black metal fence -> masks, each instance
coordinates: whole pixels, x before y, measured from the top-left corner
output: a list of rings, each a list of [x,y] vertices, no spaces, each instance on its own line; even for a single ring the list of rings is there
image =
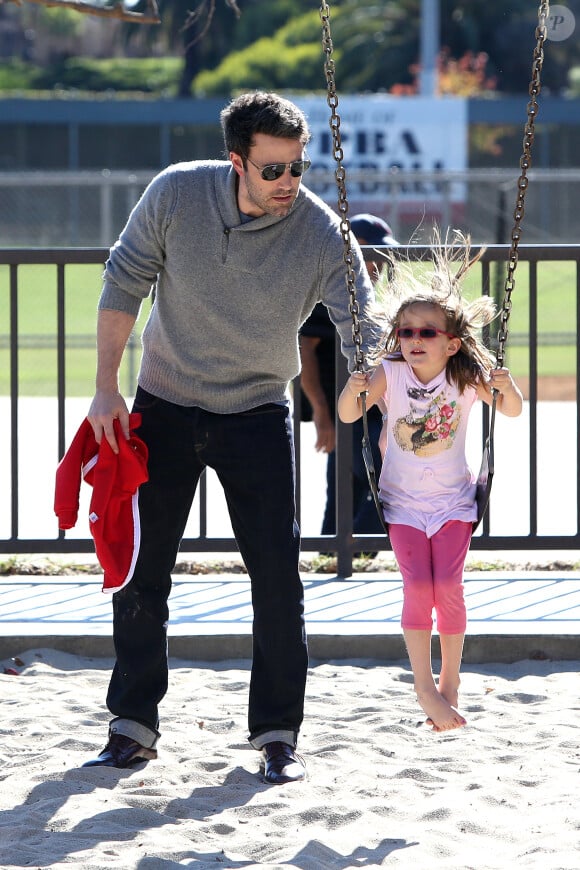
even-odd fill
[[[580,245],[520,246],[513,303],[526,312],[525,327],[509,335],[508,348],[514,345],[525,358],[527,418],[516,439],[507,431],[501,446],[503,482],[494,491],[491,507],[472,542],[473,550],[580,550],[580,443],[577,422],[580,309]],[[4,517],[0,537],[0,553],[80,553],[93,551],[92,538],[74,537],[55,530],[54,537],[23,531],[23,469],[27,468],[27,480],[35,457],[29,445],[43,436],[43,420],[31,441],[23,439],[19,417],[23,393],[18,363],[24,340],[19,324],[19,302],[28,291],[21,280],[22,267],[33,265],[54,266],[56,278],[53,347],[56,354],[56,378],[57,432],[54,468],[66,449],[65,411],[67,404],[67,348],[75,339],[67,334],[67,268],[78,265],[103,264],[109,252],[106,248],[63,248],[59,249],[0,249],[0,292],[6,293],[5,321],[0,319],[0,350],[8,368],[7,419],[2,419],[2,429],[10,434],[1,443],[0,467]],[[352,525],[352,435],[351,426],[337,425],[337,519],[335,536],[306,535],[302,539],[303,552],[336,551],[339,576],[351,575],[353,552],[391,549],[383,535],[354,535]],[[544,377],[543,354],[547,346],[557,348],[565,345],[573,356],[567,380],[573,386],[563,402],[552,402],[553,396],[539,395]],[[236,551],[235,540],[230,536],[215,537],[208,533],[208,502],[205,475],[200,483],[197,535],[184,538],[181,551],[203,553]],[[481,291],[503,297],[503,278],[509,245],[488,246],[481,260]],[[548,278],[558,263],[567,265],[568,294],[564,316],[554,328],[553,308],[561,309],[561,302],[549,298]],[[299,417],[299,377],[293,385],[298,474],[297,497],[299,515],[302,507],[303,485],[300,469],[304,458]],[[400,253],[413,259],[429,258],[431,251],[426,247],[400,248]],[[488,407],[482,409],[481,444],[488,426]],[[375,249],[364,249],[366,259],[376,259]],[[337,350],[337,372],[343,370]],[[35,527],[27,515],[26,529]],[[493,504],[496,493],[502,511]],[[500,527],[493,519],[501,513]],[[541,517],[548,515],[547,530]],[[546,418],[548,437],[543,436]],[[345,377],[339,376],[339,389]],[[4,336],[2,322],[8,326]]]

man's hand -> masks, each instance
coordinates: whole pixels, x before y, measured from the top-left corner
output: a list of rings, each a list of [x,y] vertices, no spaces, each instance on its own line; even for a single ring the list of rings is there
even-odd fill
[[[87,417],[93,429],[96,442],[100,444],[104,434],[114,453],[118,454],[119,450],[113,426],[113,420],[118,418],[124,438],[128,440],[130,436],[129,425],[129,412],[124,399],[118,391],[111,392],[97,390],[90,407]]]
[[[317,452],[330,453],[335,449],[336,443],[336,437],[334,421],[332,419],[326,402],[323,408],[317,409],[313,409],[313,420],[316,430],[316,439],[315,448]]]

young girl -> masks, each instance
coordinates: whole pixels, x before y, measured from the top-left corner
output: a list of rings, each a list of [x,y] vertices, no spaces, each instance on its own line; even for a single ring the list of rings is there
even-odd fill
[[[434,731],[447,731],[467,724],[457,708],[466,613],[463,591],[463,568],[477,514],[474,477],[467,464],[465,444],[468,416],[477,397],[491,405],[493,389],[497,391],[497,411],[516,418],[522,411],[522,395],[506,368],[493,368],[493,359],[478,337],[478,330],[496,316],[494,302],[487,296],[468,303],[461,295],[460,279],[479,257],[470,260],[468,239],[465,244],[458,272],[453,274],[452,263],[457,258],[445,251],[437,256],[430,282],[415,280],[407,267],[399,266],[374,314],[383,331],[373,373],[352,373],[338,400],[338,413],[343,422],[353,422],[361,416],[360,394],[366,391],[368,408],[382,399],[387,407],[386,449],[378,485],[392,547],[403,578],[402,626],[418,700]],[[431,665],[432,613],[435,609],[441,648],[441,673],[436,686]]]

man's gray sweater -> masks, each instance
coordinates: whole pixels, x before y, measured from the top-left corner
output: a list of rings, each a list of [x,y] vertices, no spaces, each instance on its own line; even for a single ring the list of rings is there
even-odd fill
[[[243,223],[237,205],[235,172],[228,161],[180,163],[161,172],[151,183],[134,209],[108,260],[99,307],[137,315],[142,302],[155,287],[155,298],[143,335],[143,352],[138,381],[141,387],[159,397],[181,405],[198,406],[215,413],[233,413],[287,398],[288,383],[299,371],[298,330],[318,300],[324,302],[340,334],[343,352],[352,367],[354,350],[339,217],[317,197],[302,185],[292,211],[285,217],[266,215]],[[360,311],[364,310],[373,292],[357,243],[353,239],[354,265]],[[361,315],[363,337],[366,327]]]

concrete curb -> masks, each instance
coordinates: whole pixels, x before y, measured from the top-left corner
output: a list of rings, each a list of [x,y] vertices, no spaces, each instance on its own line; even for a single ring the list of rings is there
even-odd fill
[[[525,659],[580,660],[580,571],[574,571],[472,572],[466,579],[466,599],[468,606],[468,624],[464,655],[464,662],[512,662]],[[102,576],[70,575],[43,577],[17,575],[0,580],[0,659],[7,660],[30,649],[51,648],[73,654],[98,658],[113,658],[111,597],[101,593]],[[400,576],[356,574],[344,581],[334,576],[303,575],[309,648],[311,661],[370,659],[378,662],[407,659],[400,627],[402,584]],[[186,578],[174,575],[168,641],[170,657],[193,661],[212,662],[252,658],[252,611],[249,579],[242,575],[206,575]],[[433,640],[433,658],[439,658],[439,642],[436,634]]]
[[[544,660],[580,660],[580,638],[576,635],[505,634],[499,635],[482,634],[466,636],[463,662],[468,663],[501,662],[508,663],[527,659]],[[313,634],[308,639],[311,662],[369,659],[379,662],[406,659],[405,645],[401,635],[367,635]],[[47,648],[85,657],[114,658],[114,651],[111,637],[102,635],[36,635],[32,634],[0,637],[0,660],[6,660],[32,649]],[[212,662],[227,660],[251,659],[252,642],[250,634],[236,634],[218,635],[203,635],[170,637],[168,645],[170,657],[189,661]],[[438,638],[434,637],[432,647],[434,660],[439,657]]]

